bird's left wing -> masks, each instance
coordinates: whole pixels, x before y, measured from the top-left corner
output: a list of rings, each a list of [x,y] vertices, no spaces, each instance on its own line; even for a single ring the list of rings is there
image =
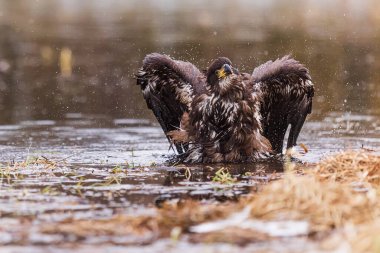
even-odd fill
[[[143,62],[143,66],[139,71],[137,75],[137,83],[141,88],[148,107],[152,110],[166,135],[169,132],[180,128],[180,122],[184,112],[191,110],[191,105],[194,95],[205,93],[205,79],[203,74],[191,63],[171,59],[169,56],[153,53],[146,56]],[[181,153],[187,148],[177,143],[176,147],[178,152]]]
[[[274,151],[278,153],[282,153],[283,142],[288,125],[291,125],[287,145],[287,149],[296,145],[297,139],[307,115],[311,113],[312,107],[312,99],[314,95],[314,87],[308,69],[300,63],[289,56],[288,56],[273,61],[269,61],[254,69],[251,78],[251,82],[260,101],[260,105],[261,121],[263,130],[263,134],[271,143]]]

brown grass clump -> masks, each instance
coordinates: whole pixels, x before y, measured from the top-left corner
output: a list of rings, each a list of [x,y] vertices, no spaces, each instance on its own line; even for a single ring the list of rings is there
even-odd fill
[[[59,234],[69,236],[75,236],[79,240],[94,236],[127,236],[131,237],[135,243],[144,243],[148,240],[157,239],[159,236],[159,228],[156,220],[150,216],[134,216],[118,215],[105,220],[76,220],[70,219],[60,222],[57,224],[45,224],[41,227],[40,232],[48,234]]]
[[[91,237],[104,236],[119,236],[126,237],[126,241],[119,244],[136,244],[149,243],[156,239],[165,238],[172,236],[173,229],[180,228],[179,232],[186,232],[192,226],[204,222],[224,218],[231,213],[237,205],[229,204],[223,206],[216,204],[206,204],[191,200],[187,201],[182,201],[174,203],[164,203],[163,207],[157,210],[157,215],[153,216],[139,216],[117,215],[107,219],[101,220],[82,220],[68,219],[58,223],[48,224],[43,224],[40,230],[41,233],[52,234],[58,234],[66,236],[74,236],[77,241]]]
[[[324,231],[341,226],[348,223],[358,224],[372,220],[379,215],[379,210],[377,202],[377,196],[371,191],[364,193],[359,193],[352,190],[351,187],[331,182],[320,182],[315,176],[298,176],[290,175],[281,180],[273,183],[264,188],[262,192],[254,196],[249,202],[252,207],[251,215],[255,218],[271,220],[290,220],[294,219],[299,220],[308,220],[311,224],[312,231]]]
[[[191,200],[182,201],[175,203],[165,203],[162,209],[159,210],[158,221],[160,228],[166,228],[171,229],[175,227],[181,227],[182,231],[186,231],[192,226],[204,222],[225,218],[229,215],[234,211],[236,211],[238,205],[235,203],[211,204],[206,204]]]
[[[244,229],[237,227],[227,227],[225,229],[207,233],[196,233],[192,234],[189,238],[190,242],[199,243],[214,243],[218,242],[225,243],[238,244],[236,245],[244,246],[251,243],[262,242],[268,241],[272,239],[270,236],[262,232],[256,231],[249,229]]]
[[[375,186],[380,186],[380,156],[374,155],[367,151],[347,151],[327,158],[318,163],[315,169],[312,173],[314,173],[318,176],[320,180],[325,181],[325,180],[334,181],[345,183],[360,182],[369,183]]]

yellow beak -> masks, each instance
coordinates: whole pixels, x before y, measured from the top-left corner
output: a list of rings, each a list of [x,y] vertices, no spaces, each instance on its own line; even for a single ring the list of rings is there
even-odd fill
[[[221,79],[227,76],[227,75],[223,68],[216,71],[216,73],[218,78]]]
[[[222,68],[216,71],[216,74],[219,79],[225,78],[227,76],[231,74],[232,74],[232,69],[230,65],[226,64],[224,64]]]

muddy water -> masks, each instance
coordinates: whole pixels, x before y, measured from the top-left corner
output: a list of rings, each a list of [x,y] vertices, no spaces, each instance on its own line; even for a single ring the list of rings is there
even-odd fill
[[[105,219],[117,214],[139,214],[152,213],[164,200],[189,198],[210,201],[234,200],[279,176],[290,165],[282,160],[272,159],[253,164],[202,166],[191,167],[191,174],[182,166],[174,166],[167,161],[174,155],[152,114],[146,107],[133,77],[146,54],[155,51],[166,53],[180,59],[193,62],[201,68],[205,68],[210,60],[221,55],[229,56],[239,69],[249,72],[257,65],[271,59],[290,53],[309,67],[316,86],[313,114],[309,118],[298,140],[310,149],[305,155],[300,147],[298,158],[307,164],[316,162],[324,156],[346,149],[372,149],[379,152],[380,142],[380,80],[378,39],[380,34],[378,14],[379,4],[375,1],[365,1],[359,6],[342,2],[321,4],[317,1],[268,1],[264,4],[246,1],[220,1],[216,4],[197,1],[111,1],[107,4],[101,1],[80,2],[68,0],[41,0],[35,3],[31,1],[0,1],[0,153],[1,173],[0,196],[0,245],[11,245],[4,250],[11,252],[25,252],[25,248],[12,245],[34,245],[29,252],[37,252],[48,244],[64,245],[76,239],[41,235],[38,228],[47,221],[53,223],[68,219]],[[236,180],[233,184],[221,184],[213,181],[216,171],[225,166]],[[86,238],[89,245],[98,240],[112,244],[118,243],[116,238]],[[167,242],[158,242],[154,247],[158,250],[167,250]],[[81,249],[84,252],[102,250],[93,247]],[[190,245],[176,245],[182,251]],[[131,252],[150,249],[130,248]],[[226,252],[234,250],[224,245]],[[113,251],[124,250],[109,246]],[[300,241],[293,245],[299,249]]]
[[[135,215],[154,214],[155,208],[160,206],[164,201],[179,199],[194,199],[206,201],[217,201],[236,200],[240,196],[256,190],[259,186],[279,177],[289,164],[281,160],[273,159],[251,164],[196,166],[190,167],[191,174],[187,174],[184,166],[174,166],[167,162],[173,154],[161,130],[156,123],[147,120],[127,119],[102,119],[70,114],[63,121],[24,121],[17,125],[4,125],[0,127],[0,141],[2,168],[2,180],[0,190],[0,211],[2,219],[0,226],[0,244],[15,244],[40,245],[74,243],[77,239],[65,239],[58,235],[51,236],[39,233],[40,224],[60,222],[69,219],[106,219],[118,214],[131,214]],[[380,117],[333,113],[321,121],[308,122],[303,131],[300,141],[309,148],[309,152],[303,155],[300,147],[298,156],[303,162],[312,163],[319,160],[324,156],[345,149],[357,149],[364,148],[377,150],[380,145]],[[216,171],[222,167],[227,167],[236,182],[224,184],[213,182]],[[118,238],[108,237],[102,239],[104,243],[117,244]],[[91,248],[91,241],[100,238],[86,238],[86,245]],[[163,242],[156,245],[157,249],[168,246]],[[13,252],[18,252],[16,248],[7,248]]]

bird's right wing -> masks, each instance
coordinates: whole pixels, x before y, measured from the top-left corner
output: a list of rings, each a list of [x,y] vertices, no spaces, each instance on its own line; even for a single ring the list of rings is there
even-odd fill
[[[143,62],[143,66],[139,71],[137,75],[137,84],[141,87],[143,95],[149,109],[151,109],[161,126],[166,135],[170,131],[179,129],[182,116],[185,112],[189,112],[194,95],[205,93],[205,79],[203,74],[191,63],[171,59],[169,56],[163,55],[157,53],[153,53],[146,56]],[[185,152],[184,147],[178,144],[176,147],[179,153]]]

